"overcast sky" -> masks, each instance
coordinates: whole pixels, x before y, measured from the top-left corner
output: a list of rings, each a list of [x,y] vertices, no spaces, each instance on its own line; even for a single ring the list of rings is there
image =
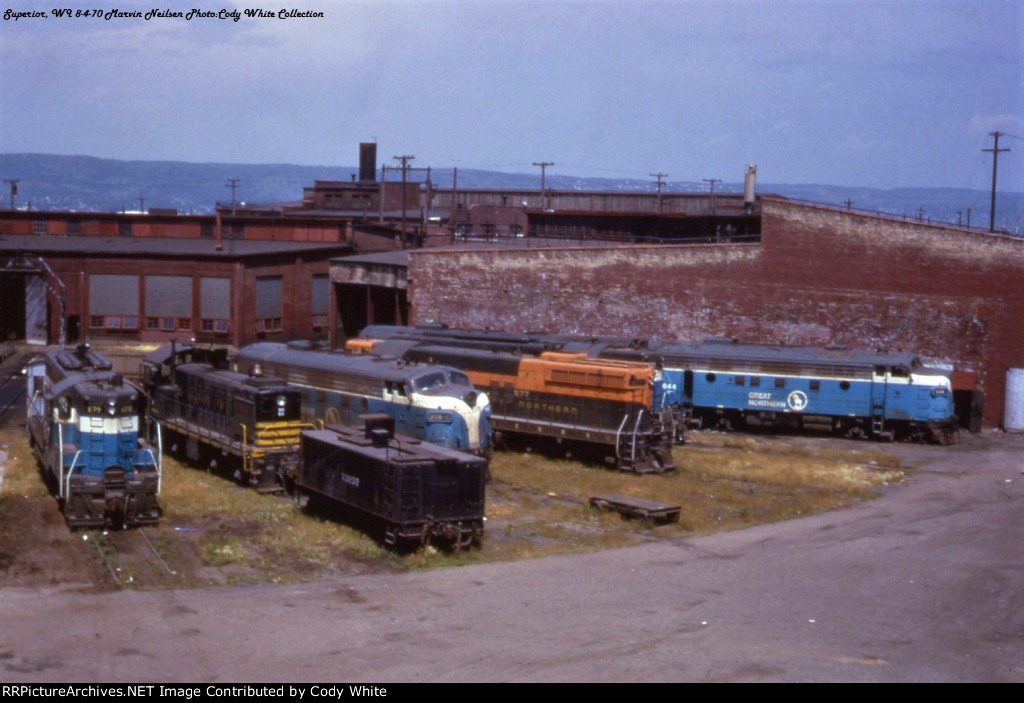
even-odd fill
[[[319,10],[324,18],[258,19],[54,18],[55,1],[13,0],[1,9],[46,11],[48,17],[0,21],[0,151],[75,154],[130,160],[356,165],[359,141],[378,141],[378,161],[415,154],[413,165],[539,172],[532,162],[553,162],[547,173],[649,179],[651,173],[666,173],[669,180],[742,179],[746,164],[757,164],[759,181],[880,187],[941,186],[987,189],[991,181],[991,131],[1001,131],[999,166],[999,190],[1024,190],[1024,1],[1005,0],[254,0],[250,3],[166,0],[59,3],[73,9],[207,9]]]

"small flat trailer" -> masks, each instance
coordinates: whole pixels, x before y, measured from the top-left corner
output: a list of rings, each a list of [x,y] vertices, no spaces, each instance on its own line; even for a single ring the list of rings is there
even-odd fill
[[[678,522],[682,506],[662,503],[654,500],[620,494],[608,494],[590,498],[590,505],[598,509],[615,511],[627,518],[637,518],[645,525],[659,523]]]

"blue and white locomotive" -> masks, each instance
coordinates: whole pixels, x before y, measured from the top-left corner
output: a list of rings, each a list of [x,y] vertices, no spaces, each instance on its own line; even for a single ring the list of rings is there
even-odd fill
[[[915,354],[878,352],[840,348],[819,348],[741,344],[730,338],[712,338],[696,344],[676,342],[651,342],[643,353],[682,379],[684,403],[697,423],[728,427],[761,426],[797,429],[817,428],[851,436],[866,436],[882,439],[934,439],[944,444],[952,442],[957,428],[950,378],[943,371],[926,367]],[[610,348],[602,353],[616,355]]]
[[[56,496],[69,526],[123,527],[157,523],[161,512],[157,502],[161,479],[159,454],[146,445],[140,433],[140,422],[144,416],[145,401],[142,390],[114,372],[109,361],[83,344],[74,349],[49,352],[30,361],[27,367],[27,428],[30,444],[48,484]]]
[[[257,364],[263,373],[285,379],[291,384],[302,388],[302,409],[304,422],[361,426],[360,416],[373,413],[382,413],[394,418],[395,431],[452,449],[487,455],[493,450],[489,400],[486,394],[476,390],[463,372],[449,367],[415,363],[366,355],[318,350],[306,342],[279,343],[261,342],[240,349],[235,358],[235,367],[242,372],[248,372]]]

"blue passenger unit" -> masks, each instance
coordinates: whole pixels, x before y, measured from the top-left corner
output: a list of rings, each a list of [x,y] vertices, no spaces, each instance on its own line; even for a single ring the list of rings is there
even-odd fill
[[[235,367],[242,372],[249,372],[258,365],[261,372],[283,378],[302,389],[303,419],[308,422],[361,426],[361,416],[368,414],[385,414],[393,418],[396,432],[452,449],[489,455],[493,446],[488,395],[476,390],[463,372],[448,367],[414,363],[359,354],[318,350],[308,343],[281,343],[261,342],[242,348],[235,357]]]
[[[741,344],[729,339],[712,339],[696,344],[673,342],[649,344],[647,353],[669,369],[678,369],[684,373],[684,396],[694,419],[701,424],[729,427],[751,425],[797,428],[816,426],[852,436],[873,436],[884,439],[901,438],[934,438],[943,443],[951,441],[956,425],[950,380],[942,371],[928,368],[915,355],[907,353],[884,353],[838,348],[824,349]]]
[[[156,500],[160,489],[160,463],[157,452],[146,444],[140,434],[140,425],[144,417],[144,395],[140,389],[113,371],[109,361],[82,345],[75,349],[51,352],[30,361],[26,368],[28,405],[26,423],[30,444],[49,486],[57,498],[69,526],[119,526],[155,524],[161,514]]]

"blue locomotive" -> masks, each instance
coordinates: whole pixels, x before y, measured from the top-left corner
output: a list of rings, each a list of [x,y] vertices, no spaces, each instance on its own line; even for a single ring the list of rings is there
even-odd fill
[[[940,370],[929,368],[915,354],[878,352],[835,347],[821,348],[744,344],[730,338],[710,338],[698,343],[652,341],[645,344],[607,345],[599,353],[614,358],[632,358],[639,354],[657,362],[681,381],[685,412],[696,425],[734,428],[763,426],[786,429],[820,429],[852,437],[868,436],[879,439],[934,440],[945,445],[953,441],[958,426],[949,376]]]
[[[361,426],[360,416],[372,413],[383,413],[394,418],[396,432],[452,449],[487,455],[493,450],[489,400],[486,394],[476,390],[463,372],[449,367],[414,363],[359,354],[323,351],[303,342],[282,343],[260,342],[240,349],[235,358],[236,369],[246,371],[258,365],[264,374],[277,376],[302,389],[302,411],[304,421]]]
[[[69,526],[124,527],[157,523],[161,513],[157,500],[161,479],[159,453],[148,447],[139,433],[145,406],[143,391],[113,371],[109,361],[83,344],[74,349],[49,352],[30,361],[27,366],[27,428],[29,441],[45,479],[56,496]]]
[[[367,338],[414,338],[481,349],[510,350],[536,355],[544,351],[582,352],[591,357],[653,363],[661,369],[660,394],[656,395],[658,408],[671,408],[678,421],[699,427],[743,428],[760,426],[788,429],[820,429],[852,437],[867,436],[885,440],[898,439],[934,440],[946,445],[954,440],[958,425],[948,373],[927,367],[915,354],[876,352],[835,347],[823,348],[745,344],[730,338],[710,338],[699,343],[539,333],[515,334],[486,330],[456,330],[439,324],[413,327],[371,326],[360,335]]]

